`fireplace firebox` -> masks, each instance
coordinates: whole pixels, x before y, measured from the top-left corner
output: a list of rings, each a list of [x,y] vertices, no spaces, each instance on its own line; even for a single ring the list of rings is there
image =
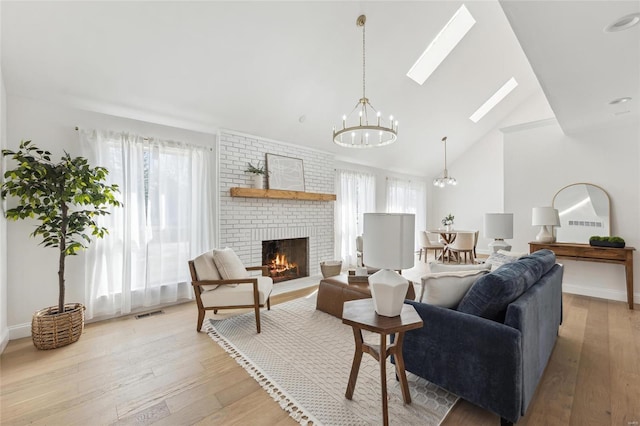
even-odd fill
[[[275,283],[308,276],[308,248],[309,238],[295,238],[291,239],[268,240],[262,242],[262,264],[269,266],[269,274]]]

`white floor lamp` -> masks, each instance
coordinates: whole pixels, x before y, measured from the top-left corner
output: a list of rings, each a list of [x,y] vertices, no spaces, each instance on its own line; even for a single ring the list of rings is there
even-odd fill
[[[415,252],[415,214],[401,214],[365,213],[363,227],[364,249],[363,247],[364,263],[369,267],[380,268],[380,270],[372,275],[368,279],[376,313],[383,316],[391,317],[400,315],[408,287],[409,282],[395,271],[414,267]]]

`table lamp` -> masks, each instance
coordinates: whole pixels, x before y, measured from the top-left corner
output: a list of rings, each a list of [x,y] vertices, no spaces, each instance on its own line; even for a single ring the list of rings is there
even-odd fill
[[[494,253],[502,249],[509,251],[512,246],[504,241],[504,239],[513,239],[513,213],[485,213],[484,218],[484,233],[487,238],[494,238],[494,241],[488,244],[490,252]]]
[[[536,238],[536,241],[544,243],[551,243],[555,242],[555,237],[553,233],[553,226],[560,226],[558,210],[551,207],[534,207],[532,211],[532,226],[540,226],[541,228]]]
[[[395,271],[414,267],[415,249],[415,214],[364,213],[364,245],[363,249],[364,263],[369,267],[381,269],[369,277],[369,284],[376,313],[383,316],[391,317],[400,315],[408,288],[409,282]]]

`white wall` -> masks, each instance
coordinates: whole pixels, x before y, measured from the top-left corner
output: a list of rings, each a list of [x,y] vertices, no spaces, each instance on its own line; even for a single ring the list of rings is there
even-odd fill
[[[454,228],[468,230],[480,230],[477,252],[488,253],[488,245],[492,240],[484,237],[483,223],[484,213],[495,213],[510,212],[504,205],[504,177],[503,135],[498,129],[494,129],[473,145],[459,157],[447,165],[449,175],[457,179],[459,185],[440,188],[429,185],[431,196],[428,227],[437,229],[442,226],[441,220],[450,213],[455,216]],[[499,127],[508,126],[552,117],[553,113],[541,91],[528,99],[504,120]],[[448,144],[456,143],[451,139]]]
[[[531,211],[533,207],[550,205],[556,192],[566,185],[581,182],[591,183],[602,187],[609,195],[611,203],[611,234],[623,237],[628,245],[637,247],[640,242],[640,232],[638,221],[640,214],[640,193],[639,150],[640,130],[637,123],[629,123],[606,129],[592,130],[588,134],[565,136],[558,125],[552,121],[527,129],[507,129],[504,142],[505,172],[505,209],[514,213],[514,238],[512,242],[514,251],[528,251],[528,242],[534,240],[538,229],[531,226]],[[578,262],[562,259],[566,267],[563,283],[563,291],[617,300],[626,301],[626,293],[624,268],[618,265],[587,262]],[[636,301],[640,300],[640,278],[636,273],[634,286]],[[639,262],[637,252],[634,257],[634,269],[638,271]]]
[[[454,229],[467,230],[480,230],[477,252],[485,252],[489,241],[483,237],[483,214],[489,212],[503,212],[503,193],[502,189],[503,175],[503,159],[502,138],[499,130],[495,130],[476,143],[452,164],[448,165],[449,175],[455,177],[459,184],[455,186],[436,187],[429,185],[433,201],[428,224],[429,229],[437,229],[443,226],[441,220],[450,213],[454,215]]]
[[[591,130],[589,134],[565,136],[553,118],[553,113],[545,99],[533,97],[500,124],[505,134],[497,130],[491,132],[448,166],[450,172],[459,182],[457,187],[432,188],[429,225],[437,227],[441,218],[450,212],[456,216],[456,228],[481,229],[478,252],[487,252],[487,245],[490,241],[482,236],[483,212],[514,212],[514,237],[511,241],[513,251],[529,252],[528,242],[534,240],[538,230],[531,226],[531,208],[537,206],[550,205],[554,194],[561,188],[571,183],[586,182],[601,186],[608,192],[611,199],[611,233],[623,236],[629,246],[638,246],[640,238],[638,220],[640,216],[640,150],[638,146],[640,131],[637,122],[620,121],[619,125],[610,129]],[[609,264],[563,260],[565,271],[563,291],[614,300],[626,301],[625,273],[622,266]],[[640,300],[639,276],[635,276],[635,300]],[[638,270],[638,254],[634,258],[635,269]]]
[[[7,316],[7,236],[7,227],[3,209],[0,207],[0,302],[0,354],[5,349],[9,339],[9,332]],[[0,63],[0,150],[6,149],[6,94]],[[4,169],[1,165],[4,164],[0,159],[0,177],[4,175]]]
[[[308,252],[309,272],[311,276],[320,274],[319,262],[333,259],[334,247],[334,201],[313,201],[230,197],[230,187],[251,187],[251,176],[244,172],[248,161],[255,165],[260,160],[264,166],[266,153],[298,158],[303,160],[305,192],[334,193],[334,157],[330,153],[235,132],[222,130],[219,137],[220,155],[220,194],[219,247],[232,247],[246,265],[259,265],[262,261],[262,240],[293,238],[309,238]]]
[[[66,150],[73,156],[81,155],[78,137],[75,126],[82,128],[124,131],[165,139],[179,140],[213,147],[215,143],[215,135],[195,132],[180,129],[61,106],[10,95],[7,99],[7,143],[9,149],[17,149],[21,139],[31,140],[40,147],[51,151],[55,160]],[[28,220],[12,221],[7,223],[7,252],[7,299],[7,322],[11,339],[29,336],[31,316],[36,310],[57,304],[58,297],[57,274],[57,250],[40,247],[38,239],[28,237],[35,223]],[[66,302],[84,302],[84,277],[83,254],[67,258],[66,279]]]

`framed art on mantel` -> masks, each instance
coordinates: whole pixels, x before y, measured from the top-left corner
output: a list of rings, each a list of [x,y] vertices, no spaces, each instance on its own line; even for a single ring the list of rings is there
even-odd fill
[[[266,158],[268,185],[269,189],[287,190],[296,191],[305,191],[303,160],[295,158],[266,153]]]

